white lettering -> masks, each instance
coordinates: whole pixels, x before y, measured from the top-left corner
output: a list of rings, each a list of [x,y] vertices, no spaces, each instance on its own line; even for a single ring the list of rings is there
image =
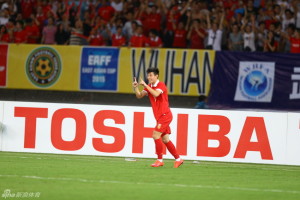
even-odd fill
[[[92,78],[92,82],[95,83],[105,83],[105,76],[93,76]]]
[[[109,65],[109,64],[111,61],[111,56],[105,56],[93,55],[89,55],[88,60],[88,65],[105,65],[105,66]]]
[[[83,68],[82,69],[82,73],[92,73],[93,69],[92,67],[87,68],[85,67]]]
[[[292,93],[290,95],[290,99],[300,99],[300,87],[299,89],[300,81],[300,67],[294,67],[294,74],[292,74],[291,79],[293,82],[292,89]]]

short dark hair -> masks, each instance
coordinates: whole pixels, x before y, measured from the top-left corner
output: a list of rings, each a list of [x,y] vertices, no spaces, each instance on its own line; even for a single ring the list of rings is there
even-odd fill
[[[153,72],[155,76],[156,75],[159,75],[159,69],[157,68],[151,67],[153,68],[148,68],[147,70],[147,74]]]
[[[155,35],[156,36],[158,36],[158,33],[156,29],[150,29],[149,33],[151,33]]]

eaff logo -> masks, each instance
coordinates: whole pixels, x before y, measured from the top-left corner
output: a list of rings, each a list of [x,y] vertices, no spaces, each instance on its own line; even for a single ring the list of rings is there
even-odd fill
[[[113,120],[115,124],[120,125],[132,126],[133,133],[129,133],[133,136],[131,149],[132,153],[143,153],[143,148],[144,138],[151,138],[153,128],[144,127],[145,117],[145,112],[133,112],[133,119],[126,119],[126,114],[117,110],[99,110],[93,117],[93,122],[88,121],[85,112],[79,109],[69,108],[56,109],[52,116],[48,116],[48,108],[22,107],[14,107],[14,117],[20,117],[25,119],[24,136],[24,148],[30,148],[34,149],[36,145],[36,135],[37,119],[42,118],[48,119],[51,124],[51,143],[54,148],[64,151],[76,151],[81,149],[86,145],[87,131],[87,127],[92,126],[95,132],[101,135],[111,136],[115,139],[113,143],[107,143],[101,138],[92,138],[92,143],[93,147],[96,151],[108,153],[114,153],[122,151],[127,143],[126,133],[121,128],[105,125],[104,121],[108,119]],[[200,157],[226,157],[232,149],[232,141],[228,135],[231,130],[231,122],[228,117],[219,115],[210,115],[198,114],[198,126],[195,140],[197,140],[196,155]],[[239,138],[236,149],[233,150],[234,152],[233,158],[245,158],[248,151],[255,151],[260,153],[262,159],[269,160],[273,160],[273,157],[265,124],[264,117],[246,117],[242,128],[239,133]],[[187,155],[188,145],[188,131],[189,127],[188,114],[177,114],[177,149],[181,155]],[[64,140],[62,136],[63,119],[71,119],[75,121],[75,136],[73,140],[69,141]],[[218,141],[219,145],[215,147],[208,146],[210,140]],[[216,131],[212,131],[208,128],[213,124],[220,128]],[[255,134],[257,141],[250,141]]]

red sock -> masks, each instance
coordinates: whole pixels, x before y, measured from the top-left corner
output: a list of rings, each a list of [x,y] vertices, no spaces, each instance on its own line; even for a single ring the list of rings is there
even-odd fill
[[[154,141],[155,143],[156,153],[158,157],[158,159],[162,159],[163,157],[163,143],[160,137],[159,139],[155,139]]]
[[[179,158],[179,154],[178,154],[176,149],[173,143],[169,140],[169,142],[164,144],[166,145],[166,146],[168,150],[173,156],[176,160],[177,159]]]

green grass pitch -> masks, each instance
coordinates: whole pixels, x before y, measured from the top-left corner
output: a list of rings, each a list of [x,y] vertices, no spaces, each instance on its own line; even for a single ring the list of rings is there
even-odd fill
[[[67,155],[23,153],[0,152],[0,199],[4,199],[3,194],[5,189],[10,189],[11,194],[19,192],[40,193],[40,197],[24,198],[6,198],[9,199],[47,199],[51,200],[62,199],[96,199],[145,200],[151,199],[160,200],[176,199],[181,200],[189,200],[193,199],[202,200],[207,200],[214,199],[221,200],[250,199],[261,200],[265,199],[276,200],[293,200],[300,199],[300,166],[294,166],[268,165],[256,164],[226,163],[222,162],[207,162],[201,161],[197,165],[191,161],[187,161],[178,169],[173,168],[173,160],[165,160],[165,166],[158,168],[153,168],[149,166],[155,159],[141,159],[131,162],[119,157],[110,157]]]

